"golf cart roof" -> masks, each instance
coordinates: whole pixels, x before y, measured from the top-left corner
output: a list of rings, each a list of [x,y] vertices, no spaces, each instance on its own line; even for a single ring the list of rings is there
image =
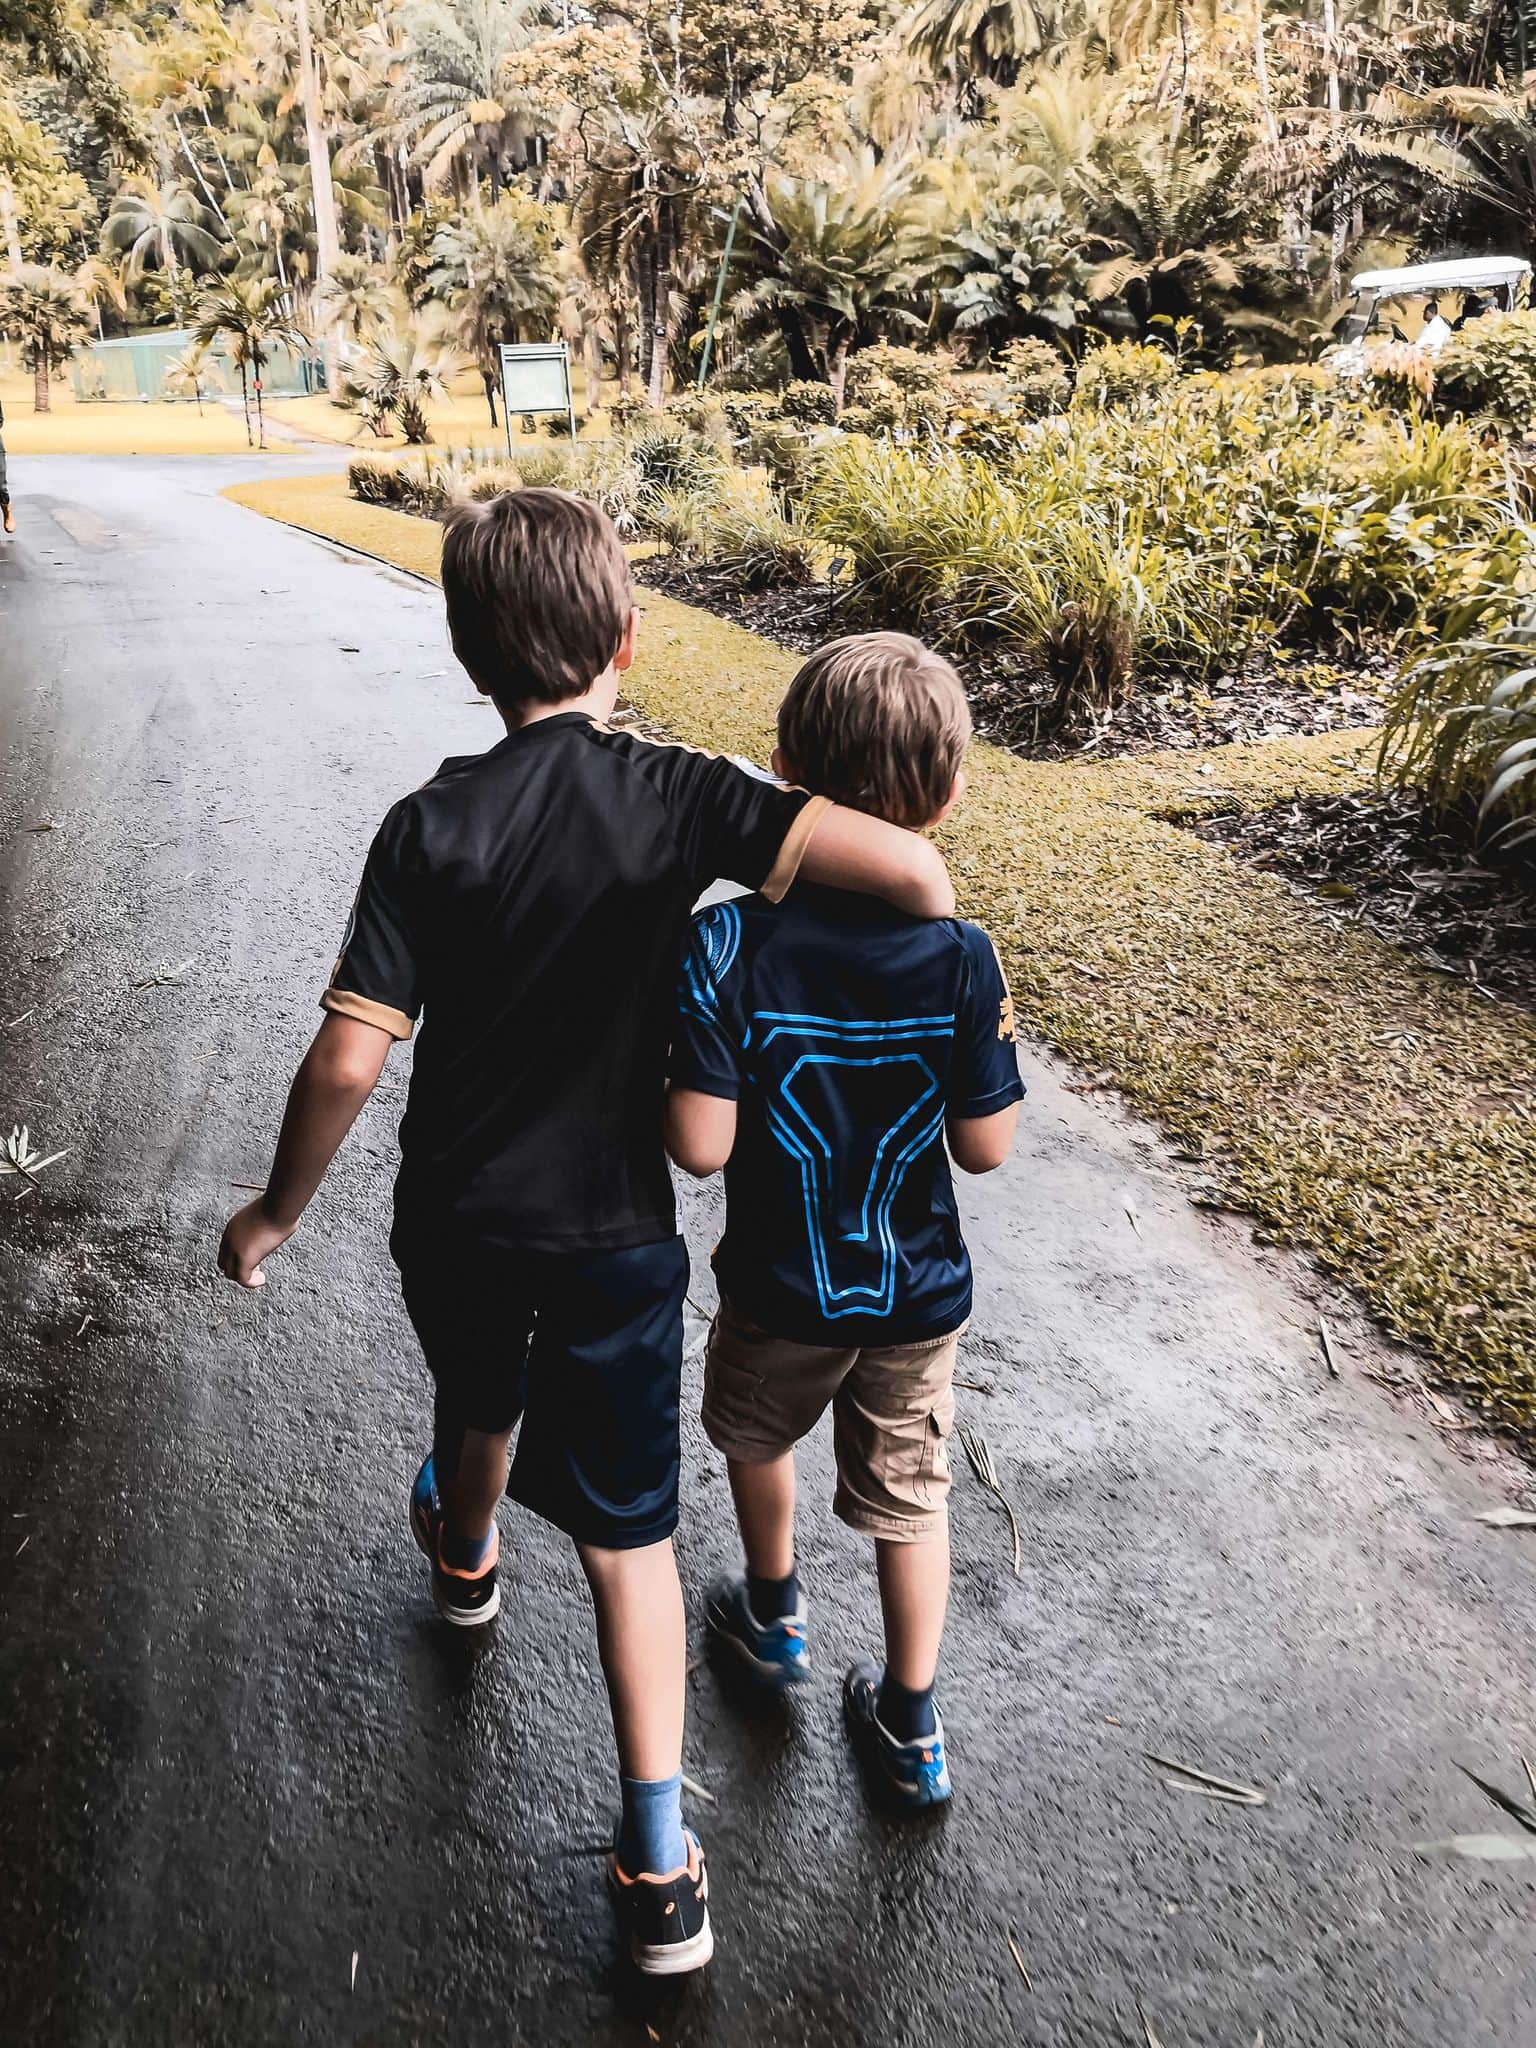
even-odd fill
[[[1491,257],[1437,262],[1358,274],[1353,280],[1352,290],[1387,296],[1413,295],[1444,290],[1467,290],[1514,284],[1530,274],[1531,264],[1523,259]]]

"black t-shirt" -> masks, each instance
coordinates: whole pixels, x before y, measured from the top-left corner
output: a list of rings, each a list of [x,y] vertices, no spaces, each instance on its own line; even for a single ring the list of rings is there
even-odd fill
[[[678,1086],[738,1102],[737,1134],[726,1172],[727,1227],[713,1261],[723,1298],[776,1337],[837,1348],[918,1342],[957,1330],[970,1313],[972,1284],[943,1137],[945,1119],[987,1117],[1021,1099],[1013,1005],[997,955],[984,930],[960,920],[918,921],[876,900],[801,884],[777,907],[756,896],[716,906],[697,917],[678,992],[670,1075]]]
[[[675,1204],[661,1138],[661,1098],[675,974],[692,903],[720,875],[777,898],[789,886],[824,801],[760,780],[727,760],[605,728],[583,713],[560,713],[522,727],[484,755],[446,761],[431,782],[393,806],[376,836],[323,1007],[407,1037],[423,1011],[396,1181],[397,1245],[407,1254],[446,1233],[538,1250],[599,1250],[653,1242],[675,1231]]]

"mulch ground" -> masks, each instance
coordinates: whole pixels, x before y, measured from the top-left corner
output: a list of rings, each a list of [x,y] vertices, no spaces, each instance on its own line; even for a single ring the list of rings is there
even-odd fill
[[[1201,751],[1221,744],[1307,736],[1380,723],[1392,664],[1384,654],[1368,654],[1349,672],[1322,662],[1271,654],[1240,673],[1143,689],[1105,725],[1063,733],[1051,718],[1051,680],[1002,649],[972,651],[955,659],[971,700],[978,734],[1029,759],[1119,759],[1150,751]],[[825,584],[763,592],[745,592],[728,576],[658,553],[634,562],[636,582],[800,652],[866,625]]]
[[[1466,842],[1426,822],[1423,811],[1407,798],[1373,794],[1297,798],[1251,815],[1205,817],[1191,827],[1203,838],[1225,845],[1244,861],[1308,886],[1322,910],[1339,922],[1359,923],[1491,994],[1536,1011],[1536,869],[1484,864],[1466,851]]]

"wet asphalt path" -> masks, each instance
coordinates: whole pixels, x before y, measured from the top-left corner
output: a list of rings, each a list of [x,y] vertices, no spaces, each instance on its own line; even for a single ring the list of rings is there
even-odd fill
[[[477,1646],[435,1625],[403,1512],[428,1406],[384,1247],[391,1145],[408,1069],[400,1052],[304,1231],[254,1298],[216,1280],[212,1249],[239,1181],[257,1181],[374,822],[394,795],[497,730],[452,666],[434,592],[220,501],[244,462],[52,459],[12,465],[21,532],[0,554],[0,1119],[67,1153],[23,1202],[0,1182],[0,2032],[5,2044],[574,2043],[822,2044],[1142,2043],[1137,1996],[1166,2048],[1397,2048],[1527,2048],[1536,2041],[1536,1868],[1421,1861],[1409,1845],[1462,1830],[1512,1829],[1453,1768],[1459,1758],[1519,1788],[1519,1753],[1535,1757],[1536,1540],[1473,1524],[1519,1477],[1360,1377],[1373,1351],[1347,1306],[1328,1302],[1348,1368],[1330,1383],[1315,1354],[1316,1287],[1186,1201],[1156,1144],[1034,1063],[1017,1158],[966,1196],[980,1281],[961,1414],[988,1437],[1024,1530],[1017,1582],[1002,1513],[962,1468],[955,1491],[956,1582],[945,1698],[959,1798],[945,1820],[905,1828],[870,1814],[850,1776],[835,1704],[840,1665],[875,1642],[874,1586],[858,1544],[829,1517],[827,1443],[804,1461],[803,1553],[820,1679],[794,1714],[748,1715],[704,1665],[692,1676],[688,1766],[718,1803],[692,1802],[713,1860],[719,1957],[701,1982],[651,1998],[618,1963],[598,1872],[614,1796],[607,1721],[578,1572],[559,1539],[507,1508],[504,1620]],[[725,1482],[693,1429],[681,1558],[691,1594],[732,1553]],[[1267,1788],[1262,1810],[1169,1791],[1146,1748]],[[715,1195],[687,1203],[696,1252],[710,1242]]]

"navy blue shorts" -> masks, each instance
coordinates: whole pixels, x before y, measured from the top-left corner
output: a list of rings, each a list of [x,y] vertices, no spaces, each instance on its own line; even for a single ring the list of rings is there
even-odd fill
[[[507,1492],[580,1543],[615,1549],[643,1547],[671,1536],[678,1521],[679,1413],[684,1302],[690,1265],[681,1237],[605,1253],[533,1253],[484,1245],[398,1247],[404,1300],[436,1387],[436,1443],[440,1458],[466,1428],[500,1434],[522,1418]]]

